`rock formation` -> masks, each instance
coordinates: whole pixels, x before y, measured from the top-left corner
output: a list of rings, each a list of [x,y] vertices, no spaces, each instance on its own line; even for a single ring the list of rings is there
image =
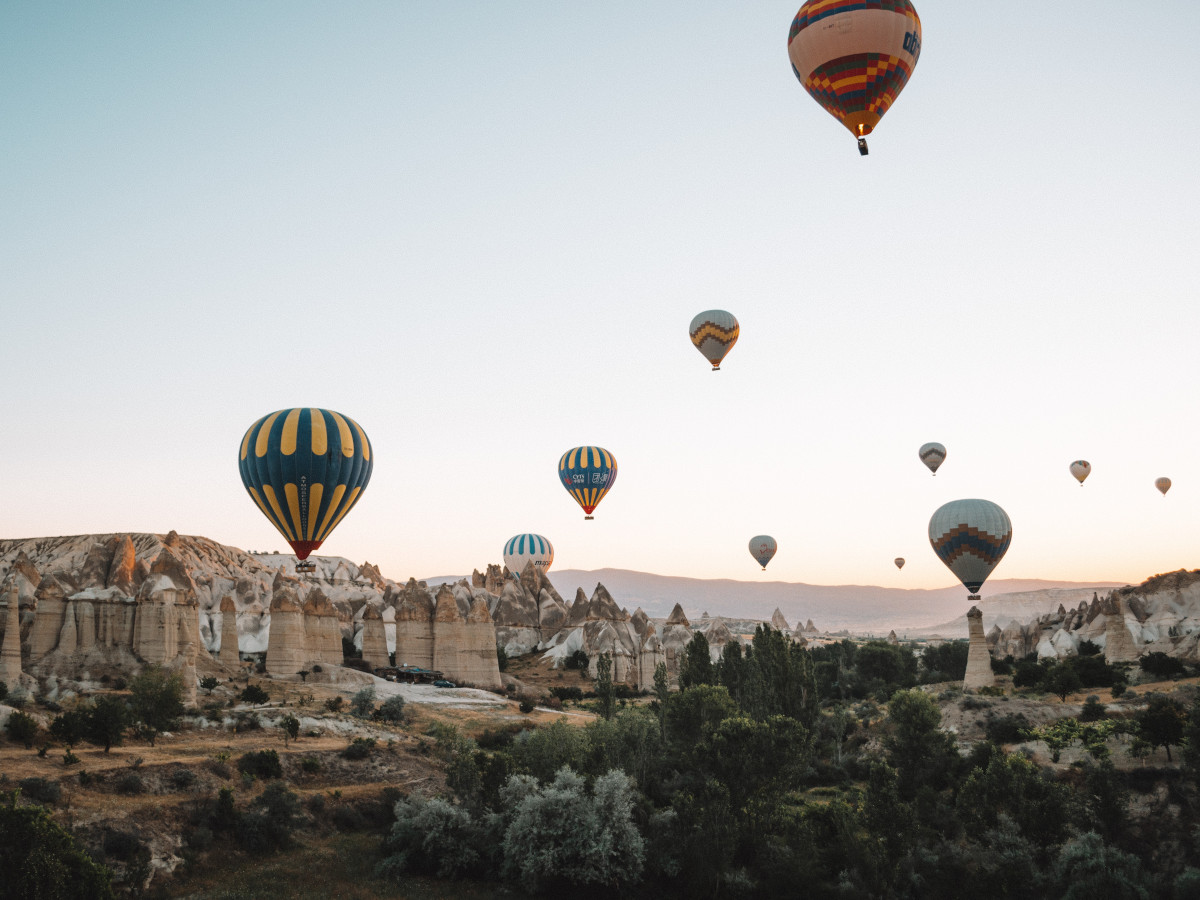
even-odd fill
[[[967,664],[963,685],[964,689],[975,689],[994,685],[995,681],[991,666],[991,658],[982,626],[982,611],[976,606],[972,606],[967,615],[969,631],[969,644]]]
[[[790,633],[791,629],[780,609],[776,607],[771,619],[771,626],[777,630]]]
[[[1136,618],[1127,615],[1125,608],[1125,598],[1118,594],[1109,601],[1111,608],[1106,617],[1104,656],[1107,663],[1136,661],[1140,655],[1134,641],[1133,635],[1129,626],[1128,618],[1134,618],[1133,625],[1137,625]]]
[[[0,681],[4,681],[6,685],[16,686],[21,681],[22,667],[20,631],[19,598],[16,584],[10,581],[7,593],[6,623],[2,645],[0,645]]]
[[[227,595],[222,598],[220,605],[221,623],[221,641],[219,647],[219,661],[225,666],[236,669],[240,666],[239,644],[238,639],[236,606],[231,595]]]
[[[374,668],[388,667],[390,664],[383,619],[380,610],[373,606],[369,606],[364,611],[363,622],[364,627],[362,637],[362,659]]]
[[[267,671],[273,675],[295,675],[307,666],[309,658],[302,610],[295,590],[290,585],[280,584],[274,589],[270,607],[269,640],[265,663]]]

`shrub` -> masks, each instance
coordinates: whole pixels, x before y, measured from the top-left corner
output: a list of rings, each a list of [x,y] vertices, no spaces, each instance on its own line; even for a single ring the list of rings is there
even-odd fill
[[[340,711],[344,704],[344,698],[340,696],[336,696],[331,698],[326,699],[324,703],[324,707],[327,711],[336,713]]]
[[[312,757],[305,757],[300,760],[299,765],[302,772],[306,774],[316,774],[322,770],[322,764],[319,759]]]
[[[269,701],[269,696],[268,692],[258,685],[248,684],[239,695],[239,699],[243,702],[254,704],[263,704]]]
[[[261,730],[261,721],[256,713],[249,711],[239,712],[235,717],[235,722],[234,727],[235,733],[241,733],[249,731]]]
[[[587,671],[590,661],[585,651],[581,649],[575,651],[568,656],[565,661],[566,668]]]
[[[366,819],[356,807],[349,805],[341,804],[334,809],[331,817],[334,827],[341,831],[361,831],[367,826]]]
[[[106,857],[126,862],[130,862],[136,859],[145,846],[134,833],[115,830],[106,830],[102,842],[102,849]]]
[[[300,729],[300,721],[293,714],[287,714],[279,719],[276,724],[284,732],[285,738],[285,743],[298,737]]]
[[[3,874],[0,889],[4,897],[55,897],[64,900],[112,900],[110,873],[82,851],[70,834],[52,821],[47,810],[40,807],[19,807],[8,801],[0,803],[0,870]]]
[[[361,760],[369,757],[375,748],[376,742],[375,738],[365,737],[355,737],[349,745],[339,754],[344,758],[351,760]]]
[[[1037,662],[1026,659],[1017,663],[1014,670],[1013,679],[1014,687],[1035,687],[1041,682],[1046,670]]]
[[[1144,654],[1138,662],[1142,670],[1160,680],[1184,674],[1184,665],[1180,660],[1159,651]]]
[[[368,718],[373,714],[376,694],[373,685],[360,690],[351,698],[350,705],[350,710],[352,714],[360,718]]]
[[[519,705],[520,712],[524,714],[529,714],[533,712],[535,708],[535,704],[532,698],[526,696],[521,698]]]
[[[1099,697],[1095,695],[1090,695],[1087,698],[1079,716],[1080,721],[1087,722],[1095,721],[1107,718],[1107,713],[1103,704],[1099,701]]]
[[[197,782],[197,777],[194,772],[189,769],[183,768],[177,768],[171,773],[170,778],[171,784],[177,789],[183,790],[191,787]]]
[[[237,768],[242,773],[266,780],[282,778],[283,773],[279,756],[273,748],[269,750],[253,751],[244,754],[238,759]]]
[[[216,759],[211,759],[206,762],[207,769],[215,775],[220,778],[227,780],[231,777],[232,773],[228,765],[224,760]]]
[[[250,852],[263,853],[284,848],[290,845],[291,837],[300,808],[298,797],[281,782],[276,781],[270,784],[252,804],[252,808],[239,817],[236,828],[239,844]]]
[[[57,804],[61,798],[61,787],[58,782],[48,780],[41,777],[31,777],[23,779],[18,782],[23,795],[36,802],[49,805]]]
[[[403,722],[405,702],[402,696],[396,695],[386,699],[375,714],[376,718],[382,721],[395,724]]]
[[[202,678],[199,683],[200,687],[209,693],[217,687],[219,686],[220,682],[216,677],[210,675]]]
[[[1115,682],[1112,688],[1112,696],[1115,700],[1119,698],[1127,692],[1127,685],[1124,681]]]
[[[69,749],[64,753],[63,760],[64,767],[68,767],[80,763],[80,758]]]
[[[116,782],[116,790],[123,795],[137,795],[145,792],[145,785],[142,778],[138,773],[130,771],[122,775]]]
[[[558,686],[550,688],[550,693],[555,697],[563,701],[580,701],[583,697],[583,691],[577,686]]]
[[[985,727],[985,733],[988,740],[998,744],[1018,743],[1024,739],[1024,732],[1029,728],[1030,724],[1024,714],[1018,713],[1014,715],[997,716],[988,721]]]
[[[25,713],[14,709],[5,723],[5,732],[13,742],[23,744],[26,749],[31,749],[39,729],[35,719]]]

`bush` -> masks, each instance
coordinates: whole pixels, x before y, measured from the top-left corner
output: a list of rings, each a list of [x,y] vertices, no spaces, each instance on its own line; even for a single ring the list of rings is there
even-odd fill
[[[260,797],[253,801],[251,809],[238,818],[236,830],[240,846],[254,853],[263,853],[285,848],[291,844],[291,837],[300,808],[298,797],[281,782],[276,781],[267,786]]]
[[[256,713],[249,711],[244,711],[236,714],[234,726],[235,733],[240,733],[259,730],[261,729],[261,721]]]
[[[359,690],[352,698],[350,702],[350,710],[352,714],[360,718],[369,718],[373,714],[376,694],[373,685]]]
[[[25,713],[14,709],[5,723],[5,732],[13,742],[23,744],[26,749],[31,749],[38,732],[39,727],[35,719]]]
[[[3,897],[54,897],[60,900],[113,900],[108,869],[94,862],[76,843],[73,837],[50,819],[49,813],[42,807],[19,807],[7,800],[0,803],[0,889]]]
[[[280,759],[274,748],[269,750],[252,751],[242,755],[238,760],[237,767],[240,772],[265,780],[282,778],[283,774]]]
[[[403,722],[405,702],[402,696],[397,695],[387,698],[375,713],[376,718],[384,722],[395,724]]]
[[[344,704],[344,698],[340,696],[336,696],[331,698],[326,699],[324,703],[324,707],[327,711],[335,713],[340,711]]]
[[[1127,689],[1127,684],[1122,681],[1114,683],[1111,691],[1113,699],[1118,699],[1126,693]]]
[[[209,693],[220,685],[220,681],[215,677],[210,675],[202,678],[199,683],[200,687]]]
[[[116,790],[123,795],[137,795],[145,792],[145,786],[143,780],[139,774],[131,771],[124,774],[116,781]]]
[[[243,702],[254,704],[263,704],[269,701],[269,696],[268,692],[258,685],[248,684],[239,695],[239,699]]]
[[[1037,662],[1026,659],[1016,663],[1013,675],[1013,687],[1036,687],[1042,680],[1046,669]]]
[[[580,687],[574,686],[558,686],[550,688],[550,694],[562,701],[579,701],[583,699],[583,693]]]
[[[360,760],[365,759],[370,756],[376,746],[376,742],[375,738],[365,737],[355,737],[352,741],[340,754],[343,758],[351,760]]]
[[[1184,674],[1184,664],[1178,659],[1159,651],[1144,654],[1138,662],[1142,670],[1160,680]]]
[[[575,651],[568,656],[565,661],[565,667],[568,669],[581,670],[587,671],[590,661],[585,651],[581,649]]]
[[[1004,744],[1017,743],[1023,740],[1025,730],[1029,728],[1030,724],[1024,714],[1018,713],[1014,715],[1006,715],[993,718],[986,723],[985,732],[987,739],[998,744]]]
[[[183,790],[190,788],[197,782],[197,776],[190,769],[182,768],[177,768],[171,773],[170,778],[171,783],[176,789]]]
[[[1085,703],[1078,718],[1083,722],[1089,722],[1096,721],[1107,718],[1107,713],[1103,704],[1099,701],[1099,697],[1095,695],[1091,695],[1086,698]]]
[[[36,802],[49,805],[56,805],[61,798],[61,787],[59,783],[39,777],[24,778],[18,782],[23,795]]]
[[[305,757],[300,760],[299,765],[302,772],[306,774],[316,774],[322,770],[322,764],[319,759],[311,757]]]
[[[521,698],[519,705],[520,712],[524,714],[529,714],[533,712],[535,708],[535,704],[533,699],[527,696]]]

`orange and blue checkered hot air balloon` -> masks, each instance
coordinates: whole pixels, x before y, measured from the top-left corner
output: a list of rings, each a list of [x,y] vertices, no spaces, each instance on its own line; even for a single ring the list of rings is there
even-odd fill
[[[363,429],[353,419],[333,411],[315,408],[294,408],[277,411],[259,419],[248,429],[240,444],[239,469],[244,486],[258,507],[290,544],[299,560],[305,560],[323,541],[358,501],[370,480],[373,464],[371,445]]]
[[[610,452],[598,446],[581,446],[570,449],[561,456],[558,468],[559,479],[568,492],[584,510],[586,521],[594,518],[591,514],[612,486],[617,476],[617,461]]]
[[[922,33],[920,20],[910,0],[808,0],[799,10],[789,31],[788,52],[794,73],[809,94],[858,138],[860,153],[867,154],[865,140],[902,91],[918,61],[921,50]]]

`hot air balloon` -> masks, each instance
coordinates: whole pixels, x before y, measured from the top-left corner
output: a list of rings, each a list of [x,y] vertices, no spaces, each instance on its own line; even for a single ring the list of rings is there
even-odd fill
[[[1076,460],[1070,464],[1069,468],[1071,473],[1077,480],[1082,485],[1091,472],[1091,467],[1090,463],[1084,460]]]
[[[1155,480],[1155,486],[1165,497],[1172,484],[1171,479],[1164,477],[1160,477]]]
[[[532,561],[535,567],[540,568],[543,572],[550,570],[554,556],[554,549],[550,541],[540,535],[528,533],[515,535],[505,544],[503,553],[504,563],[513,574],[520,575],[527,563]]]
[[[244,435],[240,446],[239,469],[244,486],[261,511],[288,541],[300,562],[316,551],[349,510],[358,502],[370,479],[373,466],[371,445],[363,429],[353,419],[330,410],[314,408],[294,408],[277,411],[257,420]],[[296,568],[311,571],[314,565],[301,563]]]
[[[559,478],[566,489],[585,511],[585,520],[593,520],[592,512],[615,482],[618,466],[614,456],[605,449],[595,446],[574,447],[561,456],[558,468]]]
[[[788,52],[794,74],[808,93],[857,137],[860,154],[866,156],[868,151],[865,138],[889,109],[911,76],[921,52],[922,33],[920,19],[909,0],[870,0],[866,3],[843,0],[807,0],[798,12],[789,31]]]
[[[905,564],[905,558],[895,558],[894,563],[898,569],[902,569]]]
[[[774,538],[768,535],[759,535],[752,538],[749,543],[749,550],[751,554],[759,563],[764,571],[769,562],[777,552],[777,544]]]
[[[929,539],[934,550],[943,562],[971,593],[971,599],[976,599],[981,586],[1005,554],[1011,542],[1012,528],[1008,515],[996,504],[982,499],[963,499],[949,502],[938,509],[929,522]]]
[[[931,471],[935,476],[938,469],[945,459],[947,455],[946,448],[942,444],[935,442],[930,442],[921,446],[919,450],[919,458]]]
[[[692,320],[689,327],[689,334],[693,344],[712,365],[713,371],[719,371],[721,362],[739,338],[739,321],[729,312],[722,310],[707,310],[696,315]]]

